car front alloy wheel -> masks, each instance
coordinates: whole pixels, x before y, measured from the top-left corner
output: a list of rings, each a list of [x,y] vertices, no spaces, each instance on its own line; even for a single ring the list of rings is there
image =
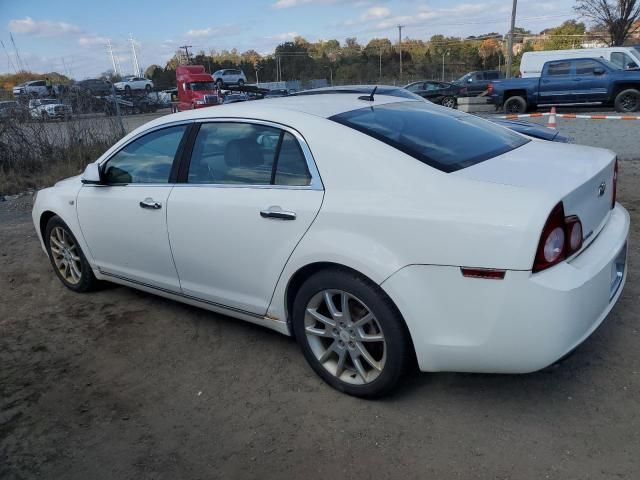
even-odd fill
[[[58,277],[66,287],[76,292],[84,292],[92,290],[97,286],[98,282],[94,275],[90,265],[80,247],[79,243],[66,224],[58,216],[54,216],[48,221],[45,232],[45,245],[55,272]]]

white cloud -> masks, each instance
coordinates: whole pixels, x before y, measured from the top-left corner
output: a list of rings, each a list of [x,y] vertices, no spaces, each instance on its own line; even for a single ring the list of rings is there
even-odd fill
[[[98,36],[89,34],[87,35],[83,35],[78,38],[78,43],[82,46],[105,45],[110,40],[106,37]]]
[[[312,4],[317,4],[321,5],[343,3],[350,3],[357,7],[367,5],[371,3],[369,0],[278,0],[272,4],[272,8],[279,9],[283,9],[302,6]]]
[[[367,21],[376,19],[380,19],[388,17],[391,15],[391,11],[386,7],[379,6],[375,6],[368,9],[361,17],[361,21]]]
[[[189,37],[208,37],[212,35],[213,28],[209,27],[210,28],[200,29],[194,29],[187,31],[185,35]]]
[[[77,34],[82,33],[82,29],[75,25],[64,22],[47,20],[41,20],[39,21],[27,16],[23,19],[14,19],[10,20],[8,27],[11,32],[15,33],[38,36],[39,37],[50,37],[71,34]]]

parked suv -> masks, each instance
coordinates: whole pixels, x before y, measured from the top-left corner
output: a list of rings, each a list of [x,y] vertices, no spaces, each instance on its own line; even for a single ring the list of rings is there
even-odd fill
[[[62,103],[55,99],[33,99],[29,101],[29,109],[31,117],[41,119],[45,121],[52,119],[67,119],[72,115],[72,110],[70,106]]]
[[[75,86],[80,89],[89,91],[92,95],[101,96],[106,96],[112,94],[112,87],[111,82],[101,79],[86,79],[88,80],[83,80],[76,83]]]
[[[13,88],[12,92],[14,96],[23,96],[40,97],[44,97],[48,95],[48,90],[46,84],[44,80],[36,80],[34,81],[29,81],[16,86]]]
[[[504,78],[504,74],[502,72],[495,70],[490,70],[488,71],[474,71],[466,74],[454,82],[453,83],[460,86],[466,86],[467,89],[466,96],[477,96],[486,91],[491,81],[498,80]]]
[[[244,85],[247,80],[245,75],[243,71],[239,69],[225,69],[216,71],[213,75],[214,79],[219,89],[227,85],[232,85],[236,84],[240,86]]]

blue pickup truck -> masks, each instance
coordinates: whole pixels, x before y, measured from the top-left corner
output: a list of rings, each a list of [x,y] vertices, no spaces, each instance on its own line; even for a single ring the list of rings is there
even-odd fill
[[[613,105],[618,112],[630,113],[640,111],[640,70],[623,70],[604,59],[578,58],[552,61],[545,63],[539,78],[521,78],[498,80],[491,83],[488,90],[489,97],[488,101],[510,114],[522,113],[540,106],[602,104]]]

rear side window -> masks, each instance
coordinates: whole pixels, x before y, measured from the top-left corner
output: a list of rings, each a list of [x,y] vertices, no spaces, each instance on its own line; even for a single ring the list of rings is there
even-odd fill
[[[594,69],[602,66],[598,62],[591,60],[580,60],[576,62],[576,75],[594,75]]]
[[[306,186],[310,183],[311,177],[307,168],[306,160],[295,137],[290,133],[273,127],[246,123],[234,123],[212,122],[201,126],[195,141],[188,172],[187,183],[208,184],[270,185]]]
[[[335,115],[330,119],[373,137],[409,155],[426,164],[445,172],[451,172],[462,169],[507,152],[526,144],[529,140],[514,132],[477,117],[457,112],[444,111],[425,102],[400,102],[383,105],[367,107]]]
[[[553,76],[556,75],[569,75],[571,68],[571,62],[560,62],[554,63],[549,65],[547,71],[547,75]]]

